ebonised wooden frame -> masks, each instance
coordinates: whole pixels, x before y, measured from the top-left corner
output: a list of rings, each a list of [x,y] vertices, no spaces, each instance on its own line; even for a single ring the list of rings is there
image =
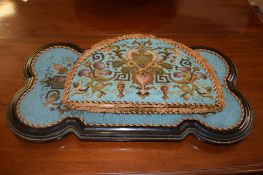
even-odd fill
[[[53,126],[45,128],[32,128],[26,125],[19,120],[16,113],[15,107],[20,97],[26,90],[30,82],[28,78],[34,76],[30,68],[30,60],[41,51],[52,46],[67,46],[81,53],[85,52],[80,47],[69,43],[53,43],[44,46],[35,51],[27,61],[24,68],[24,76],[26,80],[24,87],[20,89],[11,101],[8,110],[8,123],[12,131],[19,137],[25,140],[39,143],[44,142],[57,140],[61,139],[67,135],[72,133],[80,139],[83,140],[106,141],[182,141],[186,136],[190,134],[194,136],[198,139],[208,143],[217,144],[230,144],[239,142],[247,136],[252,126],[253,120],[252,111],[248,103],[242,95],[236,90],[235,85],[237,78],[237,72],[235,67],[231,60],[221,52],[211,48],[202,46],[195,46],[190,48],[195,49],[201,49],[210,50],[217,53],[223,57],[229,66],[230,70],[230,73],[227,77],[227,84],[229,88],[240,100],[244,107],[244,114],[245,116],[242,122],[235,128],[225,131],[218,131],[206,127],[197,121],[193,120],[188,120],[183,122],[176,127],[104,127],[86,126],[78,118],[66,118],[61,122]]]

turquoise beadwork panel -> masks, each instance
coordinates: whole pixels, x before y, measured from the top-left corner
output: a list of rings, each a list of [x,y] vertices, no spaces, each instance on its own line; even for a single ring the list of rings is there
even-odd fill
[[[216,95],[210,78],[202,66],[197,63],[191,56],[180,49],[159,39],[149,38],[151,39],[126,39],[114,42],[102,50],[89,55],[83,60],[77,69],[70,85],[69,97],[69,101],[91,101],[114,102],[134,102],[165,103],[187,103],[214,104],[216,99]]]
[[[70,111],[66,111],[61,101],[64,91],[64,85],[67,73],[70,71],[79,57],[79,54],[67,47],[59,48],[54,47],[46,50],[39,55],[34,64],[34,69],[37,75],[37,80],[32,90],[29,91],[21,100],[18,106],[19,115],[23,120],[27,124],[44,127],[54,124],[66,117],[72,116],[73,117],[80,117],[85,124],[108,125],[151,125],[155,126],[164,125],[176,125],[182,120],[191,118],[192,119],[198,120],[210,127],[225,129],[237,124],[241,120],[242,114],[242,107],[236,97],[228,92],[224,80],[225,76],[227,76],[227,68],[222,59],[217,55],[204,50],[197,50],[210,64],[214,69],[218,78],[223,86],[224,84],[223,90],[225,105],[223,111],[215,113],[199,114],[125,114],[103,113],[94,113],[74,110]]]

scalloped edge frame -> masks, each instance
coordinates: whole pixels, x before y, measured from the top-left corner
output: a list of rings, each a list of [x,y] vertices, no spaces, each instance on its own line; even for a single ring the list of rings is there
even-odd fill
[[[215,49],[203,46],[199,46],[189,47],[195,50],[202,49],[214,52],[221,56],[229,66],[229,75],[227,75],[226,82],[230,91],[238,97],[244,108],[243,111],[244,116],[241,122],[235,127],[228,130],[221,130],[221,131],[212,129],[205,126],[198,121],[194,120],[187,120],[183,121],[176,127],[153,127],[131,126],[87,126],[78,118],[65,118],[59,123],[53,126],[44,128],[35,128],[27,126],[21,121],[19,119],[16,112],[16,106],[19,99],[30,87],[32,84],[32,78],[34,74],[30,68],[31,61],[37,54],[43,50],[53,46],[63,46],[71,48],[80,53],[84,52],[85,50],[74,44],[61,42],[59,43],[54,43],[48,44],[36,50],[28,59],[24,67],[25,84],[12,99],[8,108],[8,123],[12,131],[19,137],[27,141],[35,142],[39,143],[57,140],[61,139],[71,133],[78,137],[81,140],[106,141],[181,141],[190,134],[194,136],[198,139],[207,143],[218,144],[231,144],[239,142],[248,135],[253,123],[252,111],[246,99],[236,90],[235,85],[237,78],[237,71],[232,61],[221,52]]]

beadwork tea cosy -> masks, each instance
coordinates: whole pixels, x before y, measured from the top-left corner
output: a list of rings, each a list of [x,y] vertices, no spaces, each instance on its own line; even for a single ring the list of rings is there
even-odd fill
[[[238,142],[247,135],[252,123],[251,109],[246,101],[234,87],[236,79],[236,70],[232,62],[223,54],[213,49],[206,47],[194,47],[190,48],[182,44],[169,39],[158,38],[151,35],[133,34],[135,35],[126,35],[102,41],[94,45],[90,49],[84,50],[72,44],[66,43],[58,43],[50,44],[37,50],[27,61],[25,68],[26,83],[13,99],[9,109],[9,124],[12,130],[20,137],[31,141],[46,141],[59,139],[71,132],[81,139],[119,141],[152,140],[182,140],[187,134],[193,134],[199,139],[212,143],[225,144]]]

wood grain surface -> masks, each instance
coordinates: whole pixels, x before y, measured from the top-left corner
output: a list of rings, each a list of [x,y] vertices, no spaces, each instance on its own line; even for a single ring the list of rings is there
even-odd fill
[[[254,173],[263,171],[263,102],[262,98],[263,84],[263,26],[257,18],[245,0],[164,0],[125,0],[121,1],[115,0],[98,0],[94,1],[76,0],[69,1],[57,0],[43,0],[39,1],[27,0],[1,0],[0,5],[0,130],[0,174],[74,174],[117,173],[149,173],[172,174],[208,174],[241,173],[245,172]],[[128,33],[148,33],[163,37],[170,38],[190,46],[199,45],[208,46],[220,50],[232,59],[238,70],[238,76],[237,88],[246,97],[252,108],[255,121],[254,126],[249,136],[243,141],[237,144],[228,146],[216,146],[203,143],[190,136],[181,142],[83,142],[70,135],[59,141],[43,144],[35,144],[26,142],[16,137],[7,126],[6,114],[8,103],[17,90],[24,84],[22,73],[23,66],[28,56],[37,48],[48,43],[61,41],[74,43],[84,48],[88,48],[97,41]]]

